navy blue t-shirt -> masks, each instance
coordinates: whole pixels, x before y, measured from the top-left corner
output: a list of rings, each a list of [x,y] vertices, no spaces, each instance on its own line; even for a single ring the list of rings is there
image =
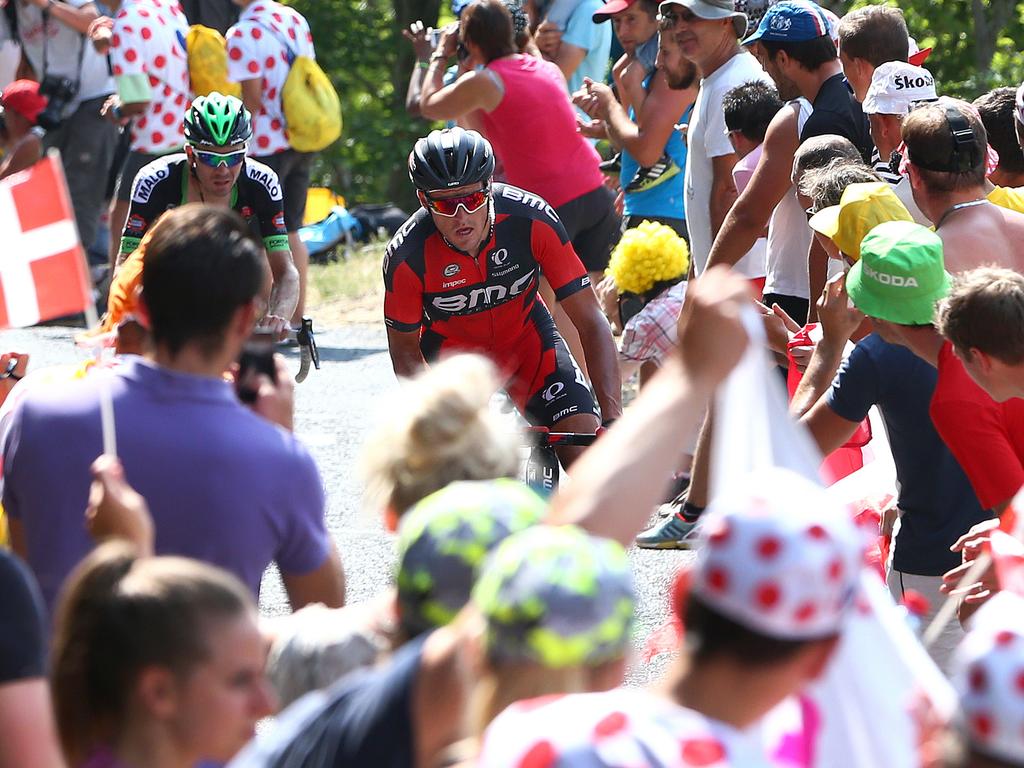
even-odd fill
[[[352,673],[327,690],[310,693],[293,703],[278,717],[277,722],[234,758],[227,768],[399,768],[414,765],[413,694],[427,633],[400,647],[388,665],[379,669]]]
[[[859,342],[851,354],[841,365],[826,399],[827,404],[839,416],[852,422],[863,421],[872,405],[878,406],[885,423],[899,481],[899,507],[901,511],[901,527],[895,543],[893,566],[897,571],[926,576],[938,576],[961,563],[960,554],[949,552],[949,547],[974,524],[990,517],[981,507],[962,469],[936,432],[928,411],[937,376],[937,370],[903,346],[888,344],[876,334],[871,334]]]
[[[12,554],[0,549],[0,685],[32,678],[42,678],[45,674],[45,647],[42,612],[42,603],[37,586],[27,568]]]

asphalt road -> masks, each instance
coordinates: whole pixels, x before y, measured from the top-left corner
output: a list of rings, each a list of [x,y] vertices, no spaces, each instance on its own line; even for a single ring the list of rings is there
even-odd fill
[[[349,601],[358,602],[371,597],[387,586],[392,576],[394,560],[394,540],[384,531],[377,511],[364,508],[357,468],[361,444],[380,418],[381,396],[397,387],[390,365],[383,328],[364,326],[350,326],[317,334],[323,368],[312,372],[296,393],[296,431],[316,458],[326,489],[328,503],[327,522],[341,552],[347,573]],[[642,648],[648,636],[666,622],[668,593],[673,573],[691,554],[632,550],[630,554],[639,598],[635,639],[636,649]],[[73,328],[43,327],[3,332],[3,348],[30,352],[32,368],[84,359],[86,353],[73,347]],[[270,616],[288,611],[287,602],[278,576],[271,568],[264,579],[260,602],[262,611]],[[668,661],[665,655],[645,666],[637,657],[629,678],[635,684],[655,677]],[[288,353],[297,368],[297,352]]]

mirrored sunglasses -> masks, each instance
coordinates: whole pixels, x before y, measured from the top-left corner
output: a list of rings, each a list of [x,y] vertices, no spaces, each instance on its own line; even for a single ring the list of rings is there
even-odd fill
[[[428,195],[424,195],[429,210],[445,217],[454,217],[457,213],[460,205],[468,215],[474,213],[488,203],[490,198],[490,191],[488,187],[460,196],[440,199],[432,198]]]
[[[233,152],[223,153],[193,149],[194,155],[197,161],[207,166],[212,167],[225,166],[231,168],[241,164],[245,159],[247,152],[247,147]]]

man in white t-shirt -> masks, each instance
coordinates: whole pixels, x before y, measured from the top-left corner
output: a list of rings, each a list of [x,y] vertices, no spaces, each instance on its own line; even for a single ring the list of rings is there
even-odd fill
[[[156,0],[108,0],[107,5],[116,13],[109,37],[109,56],[118,91],[104,104],[103,115],[116,124],[130,127],[131,141],[130,150],[119,170],[110,211],[110,231],[114,234],[123,230],[130,206],[133,181],[141,168],[162,155],[181,151],[184,142],[183,115],[191,99],[190,80],[185,42],[189,27],[177,1],[163,2]],[[111,237],[109,253],[111,268],[115,265],[120,246],[119,238]]]
[[[701,76],[700,88],[687,129],[687,153],[684,203],[690,238],[691,262],[695,276],[699,276],[705,268],[714,238],[737,195],[731,171],[738,158],[728,138],[722,106],[724,94],[736,86],[754,80],[772,82],[754,57],[739,46],[738,39],[744,35],[747,26],[746,15],[734,10],[733,0],[666,0],[658,6],[662,17],[672,20],[672,30],[684,56],[696,64]]]
[[[299,276],[300,287],[299,300],[292,319],[294,325],[300,324],[304,310],[308,252],[297,233],[303,222],[313,154],[295,151],[289,144],[281,96],[294,58],[300,56],[315,58],[313,39],[307,21],[294,9],[271,0],[233,0],[243,9],[238,22],[227,34],[229,78],[241,84],[243,102],[253,116],[253,137],[250,152],[254,159],[272,168],[278,175],[283,190],[285,221],[291,251]]]
[[[49,98],[48,108],[40,114],[38,124],[47,131],[43,146],[60,150],[81,242],[87,247],[94,243],[104,203],[104,190],[113,160],[116,138],[116,128],[101,116],[101,109],[108,96],[115,90],[105,57],[95,50],[86,36],[90,25],[100,16],[92,0],[19,0],[17,7],[18,34],[25,56],[42,85],[41,92]]]

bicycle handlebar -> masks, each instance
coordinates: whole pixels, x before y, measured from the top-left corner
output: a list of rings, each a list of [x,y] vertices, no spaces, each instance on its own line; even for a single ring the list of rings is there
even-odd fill
[[[307,378],[311,363],[316,370],[320,370],[320,357],[313,330],[311,317],[303,317],[301,327],[288,329],[280,340],[294,340],[298,343],[300,352],[300,367],[294,378],[297,383],[303,382]],[[272,335],[267,328],[256,328],[253,332],[253,337],[262,336],[270,337]]]

